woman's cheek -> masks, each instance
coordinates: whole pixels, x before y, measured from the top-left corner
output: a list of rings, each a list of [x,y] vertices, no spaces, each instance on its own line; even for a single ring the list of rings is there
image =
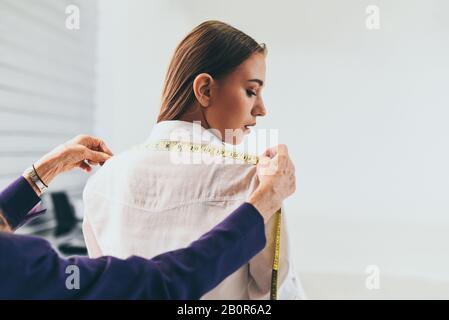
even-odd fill
[[[234,110],[233,119],[234,124],[233,128],[236,129],[241,129],[245,123],[246,119],[248,119],[247,112],[247,106],[244,104],[240,104],[236,110]]]

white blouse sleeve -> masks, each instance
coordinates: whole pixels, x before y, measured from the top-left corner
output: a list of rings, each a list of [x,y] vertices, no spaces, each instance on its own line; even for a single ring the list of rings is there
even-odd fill
[[[91,225],[86,215],[85,214],[83,221],[82,227],[84,238],[88,252],[88,256],[91,258],[95,258],[103,256],[103,255],[96,238]]]

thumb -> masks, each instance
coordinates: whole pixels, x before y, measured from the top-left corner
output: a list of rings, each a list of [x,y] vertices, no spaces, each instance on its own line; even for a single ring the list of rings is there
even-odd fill
[[[263,155],[259,157],[258,166],[264,168],[269,166],[270,160],[271,160],[269,156],[265,155]]]
[[[265,157],[273,158],[277,153],[277,146],[269,148],[263,153],[264,158]]]
[[[87,160],[91,162],[102,163],[103,163],[110,159],[111,157],[109,154],[102,152],[90,150],[91,149],[86,148],[85,151],[85,159],[83,160]]]
[[[272,166],[273,159],[267,156],[261,156],[260,158],[259,156],[259,161],[257,167],[257,172],[260,178],[262,176],[273,175]]]

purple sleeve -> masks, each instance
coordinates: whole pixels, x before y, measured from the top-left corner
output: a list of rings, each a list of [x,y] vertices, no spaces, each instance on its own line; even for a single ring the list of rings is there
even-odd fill
[[[85,257],[61,259],[45,240],[39,238],[0,233],[0,299],[177,299],[198,299],[247,262],[264,247],[266,242],[263,219],[257,210],[252,205],[245,203],[238,208],[223,221],[188,247],[163,254],[149,260],[133,256],[125,260],[109,257],[90,259]],[[75,274],[73,266],[78,267],[80,280],[79,289],[68,290],[65,282],[72,283],[68,277]]]
[[[5,189],[0,194],[0,205],[4,216],[10,226],[14,230],[21,226],[27,221],[39,215],[43,214],[46,210],[38,211],[32,211],[41,200],[24,177],[20,177],[13,182]]]

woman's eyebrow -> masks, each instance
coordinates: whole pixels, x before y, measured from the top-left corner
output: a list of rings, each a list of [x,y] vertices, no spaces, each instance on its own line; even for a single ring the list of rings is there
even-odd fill
[[[263,86],[264,82],[262,80],[258,79],[251,79],[247,81],[250,82],[256,82],[261,86]]]

